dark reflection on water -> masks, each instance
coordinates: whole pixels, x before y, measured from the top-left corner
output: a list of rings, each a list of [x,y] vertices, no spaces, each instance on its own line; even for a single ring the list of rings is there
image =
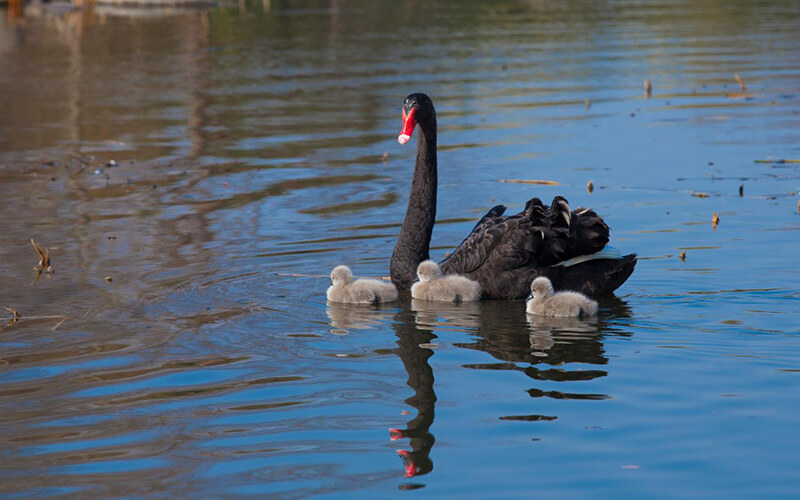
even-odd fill
[[[800,148],[799,4],[788,1],[637,1],[355,2],[243,2],[221,8],[152,10],[102,7],[76,11],[57,5],[29,6],[0,20],[0,302],[23,315],[0,330],[0,495],[15,497],[245,496],[382,498],[421,492],[432,497],[564,497],[740,496],[796,497],[800,299],[797,264],[799,164]],[[396,145],[401,99],[414,90],[433,95],[440,118],[440,190],[431,256],[442,259],[490,206],[562,194],[574,205],[592,206],[611,224],[614,246],[642,256],[636,272],[615,297],[603,299],[598,318],[582,322],[527,318],[522,302],[449,305],[405,301],[376,308],[326,305],[324,293],[332,266],[346,262],[358,276],[383,277],[405,209],[414,150]],[[31,237],[50,249],[55,274],[36,276]],[[500,179],[552,179],[558,186],[500,183]],[[651,98],[644,97],[643,80],[653,83]]]

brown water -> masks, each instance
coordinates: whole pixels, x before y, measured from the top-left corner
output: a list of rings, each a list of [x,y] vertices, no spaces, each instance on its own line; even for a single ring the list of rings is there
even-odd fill
[[[800,164],[775,160],[800,160],[800,5],[795,2],[374,2],[254,2],[208,10],[27,8],[23,19],[0,22],[0,303],[23,316],[0,331],[0,492],[5,497],[215,496],[442,497],[521,498],[536,493],[549,497],[796,497],[800,489],[797,427],[800,420],[800,274],[798,268]],[[439,217],[432,242],[435,259],[458,244],[480,214],[498,202],[516,209],[530,197],[566,196],[574,206],[591,205],[611,224],[613,245],[642,257],[633,276],[590,322],[530,320],[522,302],[489,302],[459,307],[402,302],[382,308],[326,306],[327,272],[345,262],[360,276],[384,276],[404,211],[415,151],[397,144],[402,98],[422,90],[436,101],[440,131]],[[55,273],[37,277],[31,238],[50,249]],[[558,186],[500,183],[499,179],[547,179]],[[643,80],[653,81],[652,98],[643,96]]]

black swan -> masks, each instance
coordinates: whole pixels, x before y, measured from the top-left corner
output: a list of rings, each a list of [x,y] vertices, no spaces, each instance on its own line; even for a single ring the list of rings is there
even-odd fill
[[[571,211],[566,200],[558,195],[548,208],[537,197],[529,200],[520,214],[503,216],[506,206],[497,205],[483,216],[455,251],[439,264],[444,274],[462,274],[481,283],[484,298],[521,299],[528,295],[532,280],[539,276],[547,276],[557,289],[572,290],[591,296],[614,291],[630,276],[636,264],[636,254],[622,256],[605,248],[609,238],[609,227],[593,210],[582,208]],[[429,244],[435,220],[437,196],[437,129],[435,109],[431,99],[426,94],[416,93],[408,96],[402,105],[403,125],[398,141],[402,144],[408,143],[416,125],[420,128],[415,166],[406,215],[391,258],[390,271],[392,280],[399,290],[408,290],[413,282],[417,265],[429,257]]]
[[[554,317],[570,317],[575,318],[593,316],[598,312],[598,303],[578,292],[566,291],[555,293],[552,285],[549,279],[545,277],[537,277],[531,284],[531,294],[527,301],[526,312],[530,314]]]

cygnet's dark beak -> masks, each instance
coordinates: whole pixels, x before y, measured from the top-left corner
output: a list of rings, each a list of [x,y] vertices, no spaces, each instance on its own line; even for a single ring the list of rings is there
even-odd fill
[[[533,299],[533,293],[531,293],[526,297],[526,301],[528,301],[532,299]]]

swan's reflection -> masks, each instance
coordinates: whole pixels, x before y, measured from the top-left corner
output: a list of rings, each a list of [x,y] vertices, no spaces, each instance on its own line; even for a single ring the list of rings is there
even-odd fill
[[[408,438],[410,450],[401,450],[397,453],[403,460],[407,478],[425,474],[434,468],[429,455],[436,439],[429,431],[435,416],[436,395],[434,389],[434,374],[428,360],[435,353],[427,346],[437,337],[433,332],[449,328],[469,330],[474,342],[453,344],[458,347],[482,351],[503,362],[463,365],[470,369],[519,371],[536,381],[584,381],[606,376],[606,370],[567,369],[566,364],[606,365],[608,361],[602,344],[605,334],[616,332],[614,321],[630,317],[630,312],[624,301],[612,296],[601,301],[601,316],[588,320],[527,316],[522,302],[490,301],[456,304],[415,301],[404,301],[394,305],[397,309],[393,314],[380,311],[378,307],[329,304],[328,313],[333,329],[367,328],[379,322],[391,324],[397,338],[397,353],[408,375],[407,384],[415,393],[404,401],[418,412],[402,429],[390,429],[391,441]],[[527,392],[533,398],[575,399],[592,400],[609,398],[603,394],[568,393],[531,388]],[[556,416],[536,415],[498,416],[502,420],[554,420]]]
[[[389,312],[390,305],[349,304],[345,303],[335,303],[328,301],[326,310],[329,320],[331,328],[330,332],[338,335],[348,334],[350,330],[359,329],[371,329],[378,325],[387,323],[391,321],[393,316],[392,312]]]
[[[436,397],[433,387],[435,377],[427,359],[433,355],[433,350],[420,346],[429,344],[436,337],[429,327],[419,327],[417,317],[418,312],[404,308],[395,315],[392,325],[395,330],[398,348],[396,352],[400,358],[408,375],[407,383],[415,394],[404,401],[417,410],[417,415],[409,421],[404,429],[390,429],[390,436],[393,441],[402,438],[410,438],[410,450],[399,450],[398,454],[403,460],[407,477],[425,474],[433,470],[433,464],[429,457],[430,451],[435,441],[434,436],[428,431],[434,420]]]
[[[556,345],[556,339],[560,342],[568,342],[570,338],[575,338],[600,333],[595,317],[589,319],[546,317],[526,314],[529,325],[529,343],[532,355],[539,357],[549,357],[549,351]]]

